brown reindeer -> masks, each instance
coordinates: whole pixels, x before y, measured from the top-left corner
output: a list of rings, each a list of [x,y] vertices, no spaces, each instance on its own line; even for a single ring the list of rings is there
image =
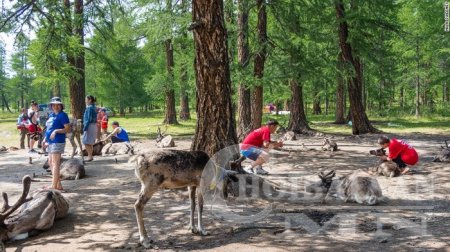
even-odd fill
[[[5,249],[3,241],[18,239],[24,239],[37,232],[50,229],[53,225],[55,219],[58,219],[66,216],[68,212],[69,206],[67,200],[63,197],[59,191],[53,190],[45,190],[37,191],[31,198],[27,198],[30,189],[31,179],[29,176],[25,176],[22,181],[23,185],[22,195],[13,206],[9,206],[8,201],[8,196],[4,191],[2,194],[4,203],[2,208],[0,211],[0,251],[4,251]],[[21,208],[16,214],[12,215],[20,206]]]
[[[203,197],[202,192],[199,187],[203,171],[210,159],[208,155],[201,151],[167,150],[163,151],[137,155],[131,158],[129,162],[135,162],[135,173],[141,184],[141,190],[138,199],[135,204],[135,210],[140,236],[140,242],[145,248],[150,248],[150,242],[144,225],[143,214],[143,210],[145,205],[155,192],[160,189],[171,189],[188,187],[191,207],[190,222],[189,229],[194,233],[198,233],[204,236],[208,234],[204,228],[202,223],[203,201]],[[222,190],[226,190],[228,181],[233,180],[237,181],[234,172],[220,168],[217,168],[225,182]],[[195,201],[196,194],[198,202],[198,226],[195,228],[194,221]]]

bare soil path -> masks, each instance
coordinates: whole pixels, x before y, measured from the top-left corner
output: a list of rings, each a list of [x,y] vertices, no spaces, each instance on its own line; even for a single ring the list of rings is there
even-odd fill
[[[210,206],[206,206],[204,217],[205,227],[212,234],[202,237],[187,232],[189,208],[188,191],[180,190],[159,191],[145,207],[145,223],[151,237],[154,241],[152,250],[184,251],[189,250],[234,251],[450,251],[450,164],[431,163],[432,155],[439,150],[439,146],[444,139],[450,140],[450,136],[415,133],[404,137],[419,151],[420,161],[416,166],[417,174],[393,178],[377,177],[387,201],[377,206],[366,207],[350,203],[314,203],[301,205],[287,204],[270,204],[261,200],[254,200],[242,203],[231,199],[229,207],[237,213],[252,216],[270,205],[272,210],[265,218],[248,224],[227,221],[212,214]],[[134,167],[127,163],[128,156],[98,157],[86,166],[87,177],[78,181],[63,181],[63,185],[68,192],[64,194],[69,200],[71,207],[69,216],[56,222],[52,229],[22,241],[7,242],[7,251],[139,251],[144,250],[138,243],[138,234],[133,206],[140,188],[134,173]],[[338,176],[375,165],[375,158],[368,155],[368,151],[377,147],[375,143],[378,135],[369,135],[359,137],[335,136],[340,150],[336,152],[322,152],[319,147],[323,137],[305,136],[296,141],[287,142],[285,148],[294,150],[290,153],[274,153],[272,161],[264,167],[271,173],[265,178],[273,182],[299,189],[309,181],[317,181],[316,172],[335,169]],[[0,191],[8,192],[12,201],[16,199],[21,191],[21,179],[25,174],[34,175],[43,182],[32,182],[32,191],[50,183],[50,179],[42,168],[44,157],[34,160],[33,164],[28,164],[25,150],[0,153]],[[176,139],[177,149],[189,149],[191,142],[190,138]],[[148,152],[156,149],[152,141],[143,141],[137,144]],[[306,150],[301,147],[302,142],[307,146]],[[67,147],[66,154],[70,151]]]

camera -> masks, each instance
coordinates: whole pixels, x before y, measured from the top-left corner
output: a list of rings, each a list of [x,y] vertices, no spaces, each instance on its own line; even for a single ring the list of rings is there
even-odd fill
[[[381,149],[371,150],[370,149],[369,154],[376,156],[384,156],[386,155],[386,151],[382,148],[379,148]]]

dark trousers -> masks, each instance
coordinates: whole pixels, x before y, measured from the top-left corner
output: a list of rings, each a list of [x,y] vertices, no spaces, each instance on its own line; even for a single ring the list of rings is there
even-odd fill
[[[399,168],[405,168],[407,166],[405,162],[402,160],[400,155],[398,155],[395,159],[391,160],[397,164]]]
[[[115,136],[112,136],[111,139],[112,143],[126,142],[124,140],[120,139]]]

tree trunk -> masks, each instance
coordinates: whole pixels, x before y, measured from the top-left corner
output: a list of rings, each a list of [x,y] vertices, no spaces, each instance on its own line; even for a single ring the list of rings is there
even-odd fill
[[[186,62],[182,62],[181,68],[180,85],[180,111],[179,118],[182,120],[187,120],[191,119],[189,107],[189,102],[188,95],[186,91],[188,87],[188,81],[187,64]],[[186,43],[187,37],[187,33],[183,31],[182,38],[182,39],[180,43],[180,47],[182,52],[186,51],[187,48]],[[187,0],[183,0],[181,3],[182,7],[182,12],[183,14],[187,12],[188,6],[188,1]]]
[[[260,49],[255,55],[254,64],[254,75],[258,83],[257,84],[254,89],[252,99],[252,110],[251,114],[252,118],[252,128],[255,129],[261,127],[262,120],[263,98],[263,84],[261,83],[264,73],[265,56],[266,52],[267,32],[267,18],[265,5],[263,0],[256,0],[256,5],[258,12],[258,17],[257,32],[258,42]]]
[[[322,111],[321,112],[320,100],[319,91],[317,89],[317,85],[314,85],[313,98],[313,115],[320,115]]]
[[[180,91],[180,114],[179,116],[181,120],[189,120],[191,119],[189,107],[189,100],[188,95],[184,87]],[[188,73],[184,72],[183,73],[181,78],[183,83],[183,74],[184,76]]]
[[[164,124],[177,124],[175,102],[175,93],[173,87],[173,81],[174,77],[173,70],[174,66],[173,49],[171,39],[167,39],[165,42],[166,58],[166,64],[168,76],[167,80],[169,82],[165,88],[165,102],[166,106]]]
[[[61,86],[59,82],[57,83],[53,86],[53,97],[61,97]]]
[[[76,74],[69,77],[69,83],[70,105],[71,113],[73,118],[81,119],[83,116],[85,108],[85,65],[84,50],[80,50],[77,55],[68,52],[67,61],[70,66],[74,68]],[[83,15],[84,17],[83,8],[83,0],[75,0],[74,7],[74,16],[72,21],[70,13],[70,0],[64,0],[64,4],[66,9],[66,29],[68,34],[73,34],[78,40],[79,46],[84,47],[84,26]]]
[[[400,89],[400,106],[403,110],[404,104],[404,89],[403,85]]]
[[[195,48],[195,69],[197,92],[196,98],[197,102],[196,108],[198,119],[194,140],[191,149],[194,150],[202,150],[209,154],[210,156],[227,146],[237,144],[237,138],[235,128],[235,119],[233,115],[231,97],[231,85],[227,45],[227,36],[224,23],[223,10],[223,0],[192,0],[193,30]]]
[[[238,39],[237,43],[238,47],[238,58],[239,70],[244,73],[250,59],[249,55],[248,34],[248,17],[249,15],[248,0],[238,0],[238,16],[237,20],[238,28]],[[246,83],[240,82],[238,88],[238,123],[237,128],[238,140],[242,141],[244,138],[252,128],[251,107],[251,97],[250,90],[247,86]]]
[[[344,78],[343,74],[344,68],[344,64],[342,56],[342,53],[339,53],[338,58],[337,68],[338,70],[337,76],[336,97],[335,119],[335,124],[344,124],[345,122],[344,113],[345,115],[345,93]]]
[[[301,133],[310,130],[305,114],[304,110],[303,99],[303,85],[299,85],[296,79],[290,79],[290,86],[292,94],[291,97],[292,102],[291,103],[291,108],[288,129],[297,133]]]
[[[362,100],[362,75],[360,61],[356,56],[354,59],[352,47],[348,42],[348,26],[345,20],[345,9],[342,0],[335,0],[336,16],[339,23],[339,36],[340,46],[344,61],[349,62],[354,68],[355,75],[349,78],[348,87],[352,124],[352,134],[357,135],[361,134],[378,132],[371,124],[365,112]]]
[[[416,45],[416,53],[417,69],[416,78],[415,89],[416,93],[415,102],[415,116],[418,117],[420,116],[420,80],[419,73],[420,69],[419,52],[419,42],[417,38]]]

